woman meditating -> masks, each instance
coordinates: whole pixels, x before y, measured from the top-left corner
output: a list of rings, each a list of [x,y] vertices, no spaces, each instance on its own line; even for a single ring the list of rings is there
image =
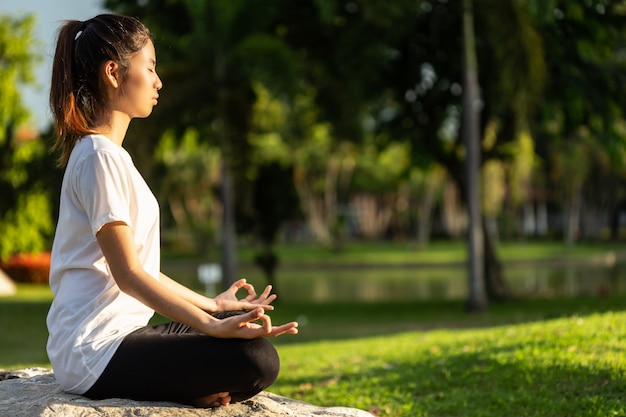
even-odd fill
[[[52,251],[50,282],[54,297],[47,319],[49,334],[47,350],[56,378],[64,390],[96,399],[115,397],[142,400],[172,401],[202,407],[222,406],[252,397],[272,384],[279,373],[279,357],[267,337],[298,333],[296,321],[274,327],[268,314],[274,297],[269,286],[260,294],[242,278],[216,298],[204,297],[160,273],[159,205],[122,144],[131,119],[148,117],[157,103],[162,83],[156,71],[156,55],[151,32],[138,19],[105,13],[85,21],[68,21],[60,28],[52,69],[50,103],[55,122],[57,138],[53,148],[60,151],[59,165],[65,169],[60,198],[60,210]],[[172,320],[167,324],[148,325],[155,311]],[[218,313],[231,311],[244,313],[221,317]],[[243,299],[236,296],[240,290],[247,293]]]

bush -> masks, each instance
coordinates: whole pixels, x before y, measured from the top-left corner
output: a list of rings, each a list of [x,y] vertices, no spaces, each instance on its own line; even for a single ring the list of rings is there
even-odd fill
[[[9,256],[21,253],[40,253],[49,249],[49,237],[54,229],[48,196],[42,191],[31,191],[18,196],[16,207],[4,214],[0,212],[0,259],[7,260]]]
[[[41,253],[24,253],[12,255],[5,261],[0,261],[0,267],[7,273],[10,278],[16,282],[25,283],[44,284],[48,283],[50,268],[50,252],[43,252]]]

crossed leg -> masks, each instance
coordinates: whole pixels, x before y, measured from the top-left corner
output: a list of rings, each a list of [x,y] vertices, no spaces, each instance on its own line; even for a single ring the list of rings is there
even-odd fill
[[[199,407],[218,407],[245,400],[257,394],[272,384],[277,377],[280,365],[276,350],[266,338],[248,340],[240,339],[221,339],[207,336],[179,323],[169,323],[161,325],[145,327],[127,336],[98,380],[84,395],[95,399],[110,398],[114,397],[156,401],[172,401]]]

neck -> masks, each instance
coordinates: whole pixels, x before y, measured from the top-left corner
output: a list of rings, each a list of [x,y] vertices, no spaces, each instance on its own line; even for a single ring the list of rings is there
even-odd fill
[[[109,120],[96,126],[93,130],[97,133],[105,136],[121,147],[131,120],[128,115],[118,112],[113,112]]]

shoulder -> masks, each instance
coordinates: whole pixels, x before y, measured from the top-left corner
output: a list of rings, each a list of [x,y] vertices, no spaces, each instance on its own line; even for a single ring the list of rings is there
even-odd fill
[[[126,157],[128,154],[126,150],[103,135],[88,135],[83,137],[77,142],[75,151],[76,149],[79,154],[90,154],[102,152]]]
[[[68,166],[68,173],[72,185],[74,189],[88,189],[94,187],[102,188],[103,187],[108,188],[112,183],[125,182],[131,177],[132,167],[132,160],[127,152],[122,148],[103,136],[97,135],[89,135],[80,139],[72,152]]]
[[[132,163],[130,156],[125,149],[117,145],[103,135],[87,135],[78,140],[72,152],[68,166],[73,165],[78,168],[84,165],[86,161],[94,162],[99,160],[116,161],[123,164]]]

